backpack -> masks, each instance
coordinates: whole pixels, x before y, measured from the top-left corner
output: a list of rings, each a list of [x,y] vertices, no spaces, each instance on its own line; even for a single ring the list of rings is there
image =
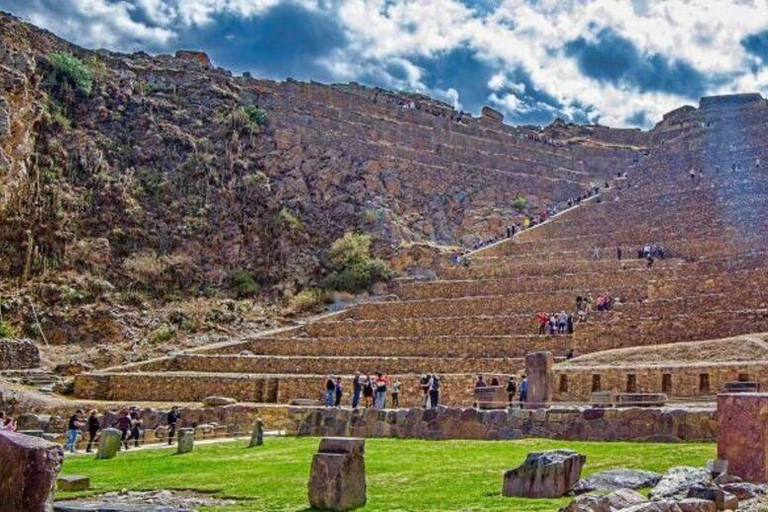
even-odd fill
[[[438,378],[436,377],[433,378],[432,388],[436,390],[438,390],[440,387],[440,382]]]

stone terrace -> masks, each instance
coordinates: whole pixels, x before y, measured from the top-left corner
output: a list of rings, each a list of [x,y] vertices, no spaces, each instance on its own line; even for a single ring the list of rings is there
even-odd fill
[[[726,108],[719,99],[703,100],[701,109],[688,109],[667,117],[651,132],[652,150],[636,153],[640,164],[627,178],[614,179],[597,201],[589,201],[508,240],[471,254],[470,268],[442,264],[434,281],[397,280],[392,291],[395,300],[367,303],[292,330],[236,341],[160,360],[77,376],[76,393],[82,397],[111,399],[198,400],[210,394],[226,394],[243,400],[285,403],[296,398],[317,398],[327,375],[382,371],[403,380],[402,404],[418,403],[418,375],[428,371],[442,375],[444,402],[454,405],[471,404],[472,383],[477,373],[502,376],[522,370],[522,357],[531,350],[549,350],[561,358],[571,348],[579,355],[616,349],[722,338],[768,330],[768,213],[768,182],[756,162],[758,158],[768,166],[768,152],[757,127],[768,123],[768,108],[763,100]],[[663,391],[674,397],[710,396],[728,381],[758,374],[762,363],[743,359],[726,362],[666,361],[663,367],[640,361],[630,368],[606,362],[593,367],[557,366],[557,399],[585,401],[592,390]],[[576,323],[573,335],[537,336],[534,314],[540,309],[573,311],[576,295],[607,293],[622,300],[611,312],[592,313],[586,323]],[[316,99],[313,88],[288,84],[294,93],[341,114],[353,116],[355,99],[336,90]],[[663,244],[669,256],[649,269],[636,251],[647,243]],[[730,171],[735,154],[740,155],[741,171]],[[386,129],[365,139],[387,141]],[[488,125],[486,129],[502,137],[503,126]],[[703,177],[689,178],[689,168],[703,171]],[[501,165],[504,155],[488,157],[493,165]],[[594,247],[602,248],[601,259],[591,258]],[[455,127],[457,141],[464,139],[461,126]],[[624,259],[617,261],[616,246],[623,248]],[[412,114],[406,109],[401,113],[404,124]],[[353,94],[372,94],[363,88]],[[488,147],[491,154],[502,149]]]

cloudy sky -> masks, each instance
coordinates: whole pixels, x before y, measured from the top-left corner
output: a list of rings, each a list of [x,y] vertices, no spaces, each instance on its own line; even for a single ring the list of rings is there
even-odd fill
[[[255,76],[336,82],[354,81],[393,89],[424,92],[476,114],[485,103],[503,111],[511,124],[547,123],[557,116],[580,122],[595,122],[615,126],[652,126],[665,112],[709,94],[758,91],[768,96],[768,0],[275,0],[0,0],[0,7],[83,46],[124,51],[172,52],[178,49],[203,49],[217,65],[236,72],[251,71]]]

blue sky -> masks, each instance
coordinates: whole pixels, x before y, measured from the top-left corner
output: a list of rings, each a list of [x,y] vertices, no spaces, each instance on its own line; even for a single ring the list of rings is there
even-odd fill
[[[695,104],[701,95],[741,92],[768,92],[768,0],[271,0],[0,0],[0,8],[30,21],[82,46],[120,51],[172,52],[178,49],[199,49],[207,52],[217,66],[274,79],[292,78],[328,82],[356,81],[365,84],[429,94],[476,114],[484,104],[502,111],[511,124],[546,124],[558,116],[570,121],[597,122],[613,126],[652,126],[664,113],[686,103]]]

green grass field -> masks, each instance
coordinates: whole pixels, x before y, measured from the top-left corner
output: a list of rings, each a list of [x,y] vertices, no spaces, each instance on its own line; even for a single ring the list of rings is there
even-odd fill
[[[675,465],[702,466],[715,456],[715,444],[691,443],[676,444],[573,442],[534,439],[513,441],[441,441],[370,439],[366,441],[366,461],[369,503],[363,510],[479,510],[554,511],[570,500],[530,500],[501,497],[502,472],[520,464],[528,452],[559,448],[570,448],[587,455],[586,474],[612,468],[629,467],[661,472]],[[198,446],[189,454],[175,455],[173,450],[151,450],[123,453],[113,460],[97,461],[90,456],[69,457],[65,462],[62,474],[84,474],[91,478],[93,494],[124,489],[133,490],[182,489],[216,493],[214,496],[241,499],[235,506],[219,507],[212,510],[307,510],[307,482],[312,455],[317,451],[319,438],[266,438],[264,447],[246,448],[247,440]],[[83,496],[85,493],[58,493],[57,498]]]

